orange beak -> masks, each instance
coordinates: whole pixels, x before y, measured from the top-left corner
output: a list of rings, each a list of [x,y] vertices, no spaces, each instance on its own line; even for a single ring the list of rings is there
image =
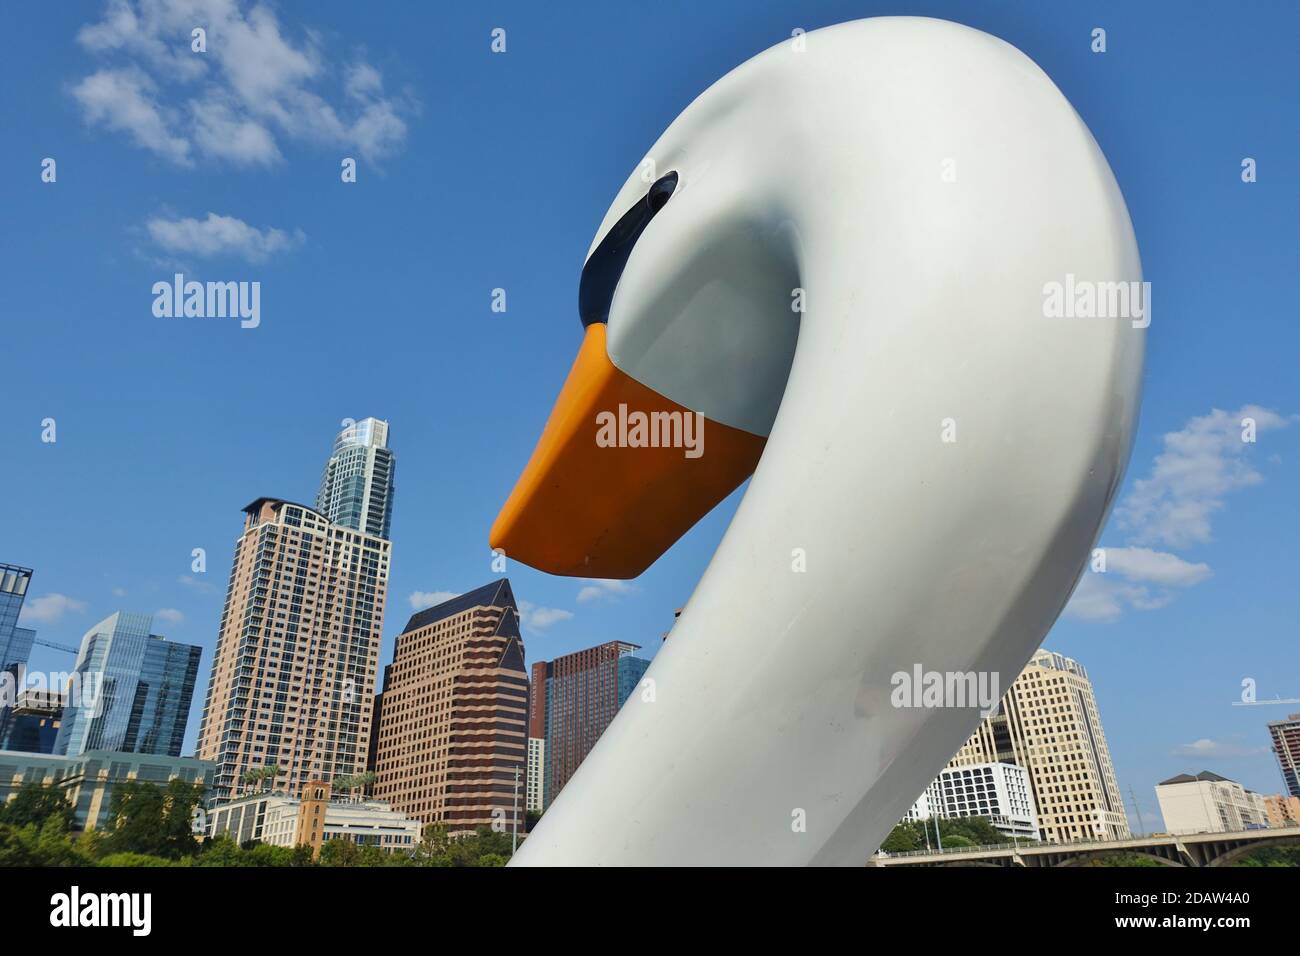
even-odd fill
[[[706,419],[651,390],[617,368],[607,355],[605,324],[587,325],[584,341],[535,450],[491,529],[490,546],[528,565],[553,574],[605,578],[628,578],[638,576],[682,535],[753,472],[767,439]]]

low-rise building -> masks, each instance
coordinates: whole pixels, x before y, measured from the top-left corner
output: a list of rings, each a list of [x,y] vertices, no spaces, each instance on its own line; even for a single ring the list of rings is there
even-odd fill
[[[69,756],[0,750],[0,803],[8,802],[23,785],[31,783],[58,787],[65,792],[74,809],[74,829],[101,829],[107,824],[115,786],[128,781],[148,782],[164,787],[174,779],[210,787],[215,764],[190,757],[171,757],[165,755],[96,750]]]
[[[1232,832],[1266,827],[1268,818],[1264,800],[1260,795],[1227,778],[1209,771],[1203,771],[1195,775],[1181,774],[1161,782],[1155,789],[1167,832],[1173,834]]]
[[[1268,828],[1295,827],[1300,827],[1300,797],[1279,794],[1263,797]]]
[[[206,835],[210,838],[225,835],[240,844],[254,841],[276,846],[292,847],[300,844],[313,845],[313,841],[304,836],[311,828],[300,828],[300,823],[311,824],[310,820],[300,820],[305,805],[309,814],[318,802],[275,792],[249,795],[207,810]],[[420,841],[422,827],[419,821],[406,816],[386,802],[374,800],[329,799],[325,806],[321,843],[334,839],[345,839],[360,845],[375,846],[386,852],[412,852]]]

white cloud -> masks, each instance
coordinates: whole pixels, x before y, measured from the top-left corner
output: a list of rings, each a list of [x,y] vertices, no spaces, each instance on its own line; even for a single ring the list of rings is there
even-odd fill
[[[365,100],[380,93],[382,89],[382,78],[377,70],[365,63],[356,63],[349,67],[346,76],[345,89],[350,98],[361,100]]]
[[[170,132],[171,123],[164,116],[163,109],[155,99],[155,83],[137,68],[101,70],[86,77],[72,89],[72,95],[81,105],[86,119],[92,124],[101,124],[115,131],[128,133],[136,144],[180,165],[191,165],[190,144],[186,137]]]
[[[1103,548],[1108,573],[1118,573],[1131,580],[1168,586],[1189,587],[1202,582],[1213,573],[1207,564],[1189,562],[1173,554],[1139,547],[1124,548]]]
[[[176,580],[182,585],[202,593],[211,593],[215,590],[214,586],[206,581],[200,579],[189,575],[182,575]]]
[[[58,623],[66,613],[82,613],[86,607],[85,602],[59,593],[52,593],[24,601],[20,623],[25,626],[33,624],[49,624]]]
[[[161,608],[154,613],[154,618],[172,624],[177,624],[184,620],[184,615],[180,610],[173,608]]]
[[[205,257],[224,255],[240,257],[252,263],[262,262],[275,253],[294,248],[306,239],[301,229],[292,234],[270,227],[259,229],[235,217],[218,215],[209,211],[206,219],[184,218],[173,220],[154,218],[147,221],[145,227],[151,239],[162,249],[173,254],[189,254]]]
[[[244,165],[265,165],[281,159],[278,137],[352,149],[371,162],[399,150],[408,132],[404,116],[416,108],[409,98],[385,95],[381,72],[360,59],[339,70],[330,64],[316,32],[305,28],[297,38],[286,33],[270,7],[231,0],[110,0],[101,21],[82,27],[77,40],[88,52],[117,62],[86,79],[78,87],[100,77],[78,96],[88,122],[131,133],[137,143],[180,165],[190,165],[194,155]],[[190,50],[191,29],[200,24],[207,30],[207,52]],[[113,86],[128,95],[117,101],[106,95]]]
[[[524,626],[537,630],[542,630],[556,623],[573,618],[573,613],[563,609],[539,606],[527,601],[520,601],[519,605],[521,620]]]
[[[1115,511],[1117,527],[1126,532],[1130,547],[1105,548],[1106,573],[1086,571],[1063,613],[1087,621],[1114,622],[1128,609],[1150,610],[1166,606],[1175,598],[1174,588],[1189,588],[1204,581],[1213,574],[1208,564],[1190,562],[1170,552],[1154,550],[1142,545],[1159,544],[1182,548],[1211,540],[1211,516],[1223,506],[1223,498],[1230,492],[1263,482],[1263,478],[1248,459],[1252,443],[1243,440],[1246,418],[1253,421],[1256,434],[1287,426],[1293,420],[1255,405],[1247,405],[1232,414],[1215,408],[1207,415],[1193,418],[1180,430],[1163,435],[1163,451],[1156,457],[1149,476],[1138,480]]]
[[[635,586],[624,580],[612,579],[587,579],[588,584],[579,591],[577,598],[578,603],[585,603],[607,597],[622,596],[632,593],[636,590]]]
[[[445,591],[417,591],[411,593],[408,598],[411,607],[415,610],[422,610],[444,602],[458,596],[457,592]]]
[[[1222,507],[1226,494],[1261,482],[1263,478],[1250,461],[1251,444],[1242,440],[1244,418],[1254,419],[1258,433],[1288,426],[1290,420],[1268,409],[1248,404],[1232,414],[1215,408],[1207,415],[1191,419],[1181,430],[1163,435],[1163,451],[1157,456],[1149,476],[1137,481],[1116,512],[1118,526],[1128,533],[1132,543],[1185,547],[1211,541],[1211,516]]]
[[[1191,743],[1178,746],[1172,751],[1173,755],[1179,757],[1228,759],[1258,756],[1269,751],[1269,747],[1261,746],[1250,747],[1227,741],[1218,741],[1207,738],[1202,738]]]
[[[194,123],[194,141],[201,151],[209,155],[230,160],[240,165],[270,165],[282,158],[272,133],[265,126],[243,114],[215,95],[203,101],[190,101],[189,107]]]
[[[1212,571],[1206,563],[1191,563],[1173,554],[1144,548],[1103,548],[1106,571],[1086,570],[1065,611],[1067,615],[1087,621],[1111,622],[1119,618],[1126,607],[1139,610],[1151,610],[1163,607],[1173,601],[1174,593],[1170,588],[1189,588],[1211,577]]]
[[[128,593],[125,588],[117,587],[113,587],[112,590],[112,594],[117,597],[125,597]]]

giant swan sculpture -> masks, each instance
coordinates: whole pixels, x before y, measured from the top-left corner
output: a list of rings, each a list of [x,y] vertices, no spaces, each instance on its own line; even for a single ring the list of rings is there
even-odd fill
[[[897,695],[899,674],[994,674],[1006,690],[1064,607],[1098,536],[1126,465],[1138,407],[1145,323],[1121,318],[1049,318],[1049,288],[1141,281],[1139,255],[1123,199],[1097,143],[1053,82],[1019,50],[985,33],[939,20],[885,17],[821,29],[766,50],[719,80],[678,116],[618,193],[596,235],[579,287],[585,341],[539,444],[492,530],[492,547],[552,574],[634,577],[752,472],[752,480],[716,553],[646,677],[515,857],[518,864],[862,864],[978,723],[978,706],[920,706]],[[703,416],[703,448],[651,447],[635,412],[680,413],[650,421],[681,429]]]

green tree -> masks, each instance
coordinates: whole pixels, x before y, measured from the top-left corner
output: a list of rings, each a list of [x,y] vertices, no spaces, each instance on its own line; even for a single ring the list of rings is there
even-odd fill
[[[20,827],[30,824],[41,826],[51,817],[58,817],[63,820],[66,829],[71,829],[75,818],[74,810],[63,789],[34,783],[23,784],[13,799],[0,807],[0,822]]]
[[[173,859],[195,854],[199,846],[191,831],[191,822],[194,810],[202,796],[202,787],[173,779],[164,790],[149,782],[129,781],[115,786],[110,806],[109,820],[102,846],[104,854],[134,853]]]
[[[417,865],[443,867],[451,866],[450,852],[451,842],[446,826],[441,824],[428,824],[423,828],[421,842],[416,847],[414,861]]]
[[[1083,865],[1087,867],[1158,867],[1164,865],[1148,854],[1118,852],[1100,854],[1091,858]]]
[[[0,867],[43,866],[47,867],[92,865],[93,861],[71,838],[63,818],[59,815],[51,815],[41,824],[29,823],[21,827],[0,823]]]
[[[109,853],[101,858],[98,865],[102,867],[164,867],[186,865],[186,861],[175,861],[154,855],[128,852]]]
[[[1013,842],[1010,838],[998,831],[987,817],[975,816],[940,820],[940,831],[944,847],[959,845],[950,841],[959,837],[968,842],[960,845],[973,846],[993,845]]]
[[[904,821],[897,824],[882,843],[880,849],[889,853],[896,853],[910,851],[924,848],[925,844],[924,839],[917,825],[909,821]]]
[[[226,835],[222,834],[204,842],[200,853],[196,859],[196,864],[205,867],[241,866],[244,852],[235,841]]]
[[[1289,845],[1264,847],[1247,854],[1236,861],[1232,865],[1238,867],[1300,867],[1300,846]]]
[[[358,844],[349,840],[336,838],[326,841],[322,847],[319,862],[321,866],[340,867],[380,867],[409,865],[410,859],[400,854],[388,854],[377,846],[366,844]]]

